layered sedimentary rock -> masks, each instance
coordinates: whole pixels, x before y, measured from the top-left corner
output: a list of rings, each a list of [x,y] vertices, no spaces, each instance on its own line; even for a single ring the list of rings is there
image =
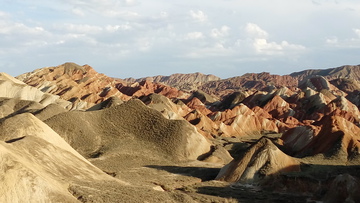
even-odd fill
[[[207,82],[220,80],[220,78],[214,75],[207,75],[200,73],[196,72],[198,73],[182,74],[173,74],[169,76],[158,76],[150,77],[135,79],[129,78],[124,80],[130,83],[139,82],[146,80],[152,82],[158,83],[162,83],[180,89],[189,91],[198,89],[197,88],[197,87]]]
[[[238,159],[234,160],[221,169],[221,170],[216,178],[218,180],[222,180],[231,182],[254,183],[262,179],[267,176],[279,174],[289,172],[300,171],[300,162],[296,159],[289,156],[284,153],[275,146],[270,139],[263,137],[258,142],[248,149],[242,157]]]
[[[23,74],[17,77],[20,80],[31,86],[38,88],[43,92],[59,95],[62,99],[70,101],[74,103],[74,109],[85,109],[90,107],[107,99],[112,96],[115,96],[125,100],[129,98],[118,90],[117,90],[116,86],[119,82],[112,78],[106,76],[106,75],[98,73],[91,67],[87,65],[82,66],[72,63],[66,63],[56,67],[50,67],[38,69],[32,72]]]
[[[64,107],[65,108],[69,108],[72,104],[63,100],[59,99],[59,96],[54,95],[46,93],[43,92],[36,88],[30,86],[4,73],[0,73],[0,97],[5,98],[9,98],[36,102],[44,106],[46,106],[50,104],[55,103]]]
[[[295,156],[300,157],[310,156],[318,154],[324,154],[325,156],[332,157],[334,156],[339,159],[345,161],[358,158],[360,143],[360,128],[344,118],[337,116],[326,116],[312,126],[297,127],[286,132],[281,138],[289,153]]]
[[[184,98],[189,96],[182,91],[179,91],[178,89],[158,83],[154,83],[146,80],[140,82],[136,82],[130,85],[126,85],[119,83],[116,87],[118,90],[126,95],[136,97],[146,96],[150,94],[155,93],[166,96],[166,97],[171,98]]]

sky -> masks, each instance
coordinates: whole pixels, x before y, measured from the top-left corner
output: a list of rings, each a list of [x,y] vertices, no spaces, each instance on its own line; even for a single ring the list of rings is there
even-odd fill
[[[319,69],[330,68],[346,65],[360,65],[360,1],[356,0],[211,0],[204,1],[196,0],[46,0],[0,0],[0,71],[14,76],[40,68],[59,65],[69,61],[82,65],[88,64],[97,71],[113,77],[124,78],[131,77],[138,78],[148,76],[198,72],[217,75],[223,79],[250,73],[268,72],[282,75],[307,69]]]

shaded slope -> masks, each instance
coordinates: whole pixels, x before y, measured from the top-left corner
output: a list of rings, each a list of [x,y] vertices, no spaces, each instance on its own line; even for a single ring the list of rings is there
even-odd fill
[[[263,137],[257,143],[252,146],[245,152],[244,156],[234,160],[224,167],[220,171],[216,179],[221,180],[232,182],[250,182],[250,183],[258,181],[267,176],[272,175],[280,174],[285,172],[296,171],[300,171],[300,162],[294,158],[287,155],[280,150],[274,145],[270,139]]]
[[[56,131],[76,149],[84,156],[89,157],[96,155],[110,153],[113,151],[120,150],[116,153],[122,153],[137,154],[140,156],[150,156],[147,153],[154,153],[150,155],[175,159],[194,159],[210,150],[210,145],[206,139],[196,132],[195,128],[183,120],[170,120],[166,119],[158,112],[147,107],[140,100],[131,100],[123,104],[99,111],[83,112],[70,112],[57,115],[45,121],[51,127]]]

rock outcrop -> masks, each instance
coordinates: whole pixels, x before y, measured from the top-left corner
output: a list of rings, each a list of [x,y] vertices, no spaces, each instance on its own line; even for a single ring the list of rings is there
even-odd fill
[[[222,180],[232,182],[255,183],[270,175],[277,175],[283,173],[289,172],[300,171],[300,162],[296,159],[289,156],[282,152],[270,139],[263,137],[259,141],[249,148],[241,158],[234,160],[221,169],[221,170],[216,178],[218,180]]]
[[[328,157],[336,157],[336,158],[346,162],[358,158],[360,146],[360,128],[344,118],[337,116],[326,116],[319,121],[315,122],[313,126],[305,127],[305,126],[292,129],[283,134],[281,138],[289,153],[295,156],[299,157],[312,156],[321,153]]]

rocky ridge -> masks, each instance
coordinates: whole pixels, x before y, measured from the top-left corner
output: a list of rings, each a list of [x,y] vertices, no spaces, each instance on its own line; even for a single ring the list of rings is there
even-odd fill
[[[163,76],[159,75],[159,76],[140,78],[139,79],[129,78],[123,80],[127,82],[132,83],[146,81],[157,83],[162,83],[169,86],[178,88],[179,89],[187,91],[196,90],[198,89],[198,87],[208,82],[220,80],[220,78],[214,75],[207,75],[197,72],[198,73],[186,74],[180,74],[180,73],[169,75],[171,76]]]

